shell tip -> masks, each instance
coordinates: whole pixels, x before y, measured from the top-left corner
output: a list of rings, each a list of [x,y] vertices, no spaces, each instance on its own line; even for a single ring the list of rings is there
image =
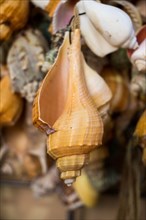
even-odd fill
[[[73,179],[65,179],[64,182],[69,188],[75,180],[75,178],[71,178]]]

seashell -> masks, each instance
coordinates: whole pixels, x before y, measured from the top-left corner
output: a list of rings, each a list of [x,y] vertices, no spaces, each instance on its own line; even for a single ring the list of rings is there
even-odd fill
[[[141,116],[136,126],[135,133],[134,131],[134,135],[137,135],[135,136],[142,138],[140,137],[145,137],[146,135],[146,109]]]
[[[106,55],[115,51],[119,48],[121,47],[126,48],[137,48],[138,46],[134,32],[133,26],[131,20],[127,14],[121,10],[115,7],[107,5],[93,1],[87,2],[89,1],[81,1],[76,4],[76,8],[78,12],[78,14],[85,12],[87,14],[82,15],[79,17],[81,33],[83,36],[88,47],[98,56],[103,57]],[[122,29],[126,30],[121,33],[120,29]],[[90,35],[88,34],[90,31]]]
[[[76,29],[73,35],[73,39],[72,43],[70,47],[68,58],[69,58],[69,86],[67,99],[65,107],[61,115],[53,125],[55,132],[49,135],[48,144],[48,153],[55,159],[57,159],[57,166],[61,172],[61,177],[65,182],[68,185],[72,184],[75,180],[77,176],[80,176],[81,170],[87,162],[88,158],[88,153],[94,149],[101,144],[103,132],[103,126],[102,121],[98,113],[93,101],[88,92],[85,81],[84,76],[84,72],[83,65],[81,61],[80,44],[80,33],[79,29]]]
[[[60,2],[57,6],[55,11],[53,15],[52,25],[53,33],[55,33],[59,30],[65,28],[66,28],[66,27],[69,23],[70,19],[72,18],[73,14],[74,7],[78,0],[68,0],[64,2],[60,1]]]
[[[0,101],[0,126],[7,126],[15,124],[16,120],[17,121],[21,114],[23,106],[23,101],[21,97],[17,94],[13,92],[11,85],[10,79],[8,75],[6,76],[4,76],[0,81]]]
[[[112,94],[112,98],[110,104],[110,110],[112,113],[117,112],[122,112],[126,110],[128,108],[129,104],[130,97],[130,93],[127,82],[124,79],[117,70],[113,69],[110,67],[105,67],[101,73],[101,75],[104,79],[107,84],[111,90]]]
[[[142,26],[142,20],[139,12],[137,8],[131,3],[127,1],[123,0],[122,1],[118,0],[110,0],[110,3],[112,3],[112,5],[118,6],[122,7],[122,8],[130,17],[132,21],[136,31],[137,30]]]
[[[51,0],[42,0],[44,1],[40,0],[31,0],[32,3],[37,7],[42,8],[40,9],[45,9],[50,2],[52,2]],[[56,1],[57,3],[59,0],[55,1],[54,1],[56,5]]]
[[[85,78],[87,86],[89,93],[93,100],[95,104],[98,109],[98,110],[102,117],[103,116],[107,113],[107,111],[109,108],[109,103],[112,97],[112,94],[110,89],[104,80],[98,73],[88,66],[82,54],[82,60],[84,68]]]
[[[68,62],[67,51],[69,44],[69,32],[66,32],[65,34],[63,43],[60,48],[55,62],[50,70],[44,79],[40,88],[34,101],[33,112],[33,121],[34,125],[42,130],[45,130],[47,134],[54,131],[52,127],[55,122],[62,113],[64,108],[67,97],[68,79]],[[47,94],[53,94],[51,95],[47,96],[49,95]]]
[[[139,44],[139,45],[138,49],[134,50],[128,50],[128,54],[131,61],[133,65],[137,68],[139,72],[143,72],[146,71],[146,25],[144,25],[139,31],[137,34],[137,40]]]
[[[7,61],[11,79],[13,88],[14,90],[15,91],[20,93],[22,97],[25,97],[28,102],[32,102],[34,98],[36,92],[39,86],[41,80],[43,79],[44,75],[42,71],[41,72],[41,68],[45,59],[45,53],[48,48],[46,40],[45,40],[40,31],[31,29],[28,29],[23,32],[19,34],[13,43],[12,46],[9,51]]]
[[[22,1],[22,0],[13,1],[9,0],[4,0],[0,2],[1,11],[0,9],[0,40],[5,40],[9,38],[15,30],[18,30],[24,27],[27,21],[29,12],[29,0]]]

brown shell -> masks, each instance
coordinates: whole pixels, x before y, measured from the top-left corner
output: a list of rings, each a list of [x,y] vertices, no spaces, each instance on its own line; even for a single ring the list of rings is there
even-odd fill
[[[0,84],[0,126],[5,126],[12,125],[16,122],[20,115],[22,111],[23,103],[23,101],[21,97],[17,94],[12,91],[11,83],[10,80],[9,76],[5,76],[1,79]]]
[[[112,94],[112,98],[110,104],[110,111],[113,112],[122,112],[126,110],[128,108],[129,104],[130,97],[130,93],[129,89],[128,84],[124,79],[121,74],[117,70],[113,69],[110,67],[105,67],[101,73],[101,75],[104,79],[108,85],[111,90]]]
[[[27,21],[29,12],[29,0],[24,0],[26,1],[20,0],[14,0],[16,1],[10,0],[4,0],[0,2],[0,40],[5,40],[10,37],[13,32],[14,31],[23,28]]]
[[[136,126],[136,128],[134,134],[135,135],[139,137],[143,137],[146,136],[146,109],[141,116]]]
[[[54,123],[53,127],[56,133],[50,134],[48,141],[48,152],[54,159],[58,159],[58,166],[62,173],[60,178],[66,179],[75,178],[80,175],[80,170],[86,162],[88,157],[88,153],[94,149],[101,144],[103,132],[103,126],[102,121],[93,102],[91,97],[88,92],[85,80],[83,65],[81,57],[80,44],[80,33],[79,29],[76,29],[72,37],[72,43],[70,47],[68,56],[69,62],[69,86],[67,100],[65,107],[63,112],[56,122]]]

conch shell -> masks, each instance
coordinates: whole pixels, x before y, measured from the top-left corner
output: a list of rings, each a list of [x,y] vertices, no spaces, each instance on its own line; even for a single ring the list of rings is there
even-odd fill
[[[12,91],[11,82],[9,76],[4,76],[0,81],[0,126],[7,126],[12,125],[16,122],[19,117],[22,111],[23,103],[23,102],[22,98],[17,94]]]
[[[131,48],[136,49],[138,46],[135,35],[133,26],[130,17],[123,11],[115,7],[103,4],[98,2],[92,1],[81,1],[76,4],[76,11],[80,14],[79,19],[80,27],[82,36],[83,36],[87,45],[92,51],[94,53],[98,56],[103,57],[106,55],[115,51],[120,47],[125,48]],[[125,30],[122,33],[121,30]]]
[[[88,160],[88,156],[89,152],[96,148],[97,146],[101,144],[103,132],[103,126],[102,121],[92,100],[87,89],[84,77],[84,72],[83,65],[81,60],[80,45],[80,32],[78,28],[74,32],[73,37],[72,44],[71,44],[68,57],[69,57],[69,86],[67,100],[65,107],[63,112],[53,126],[55,132],[49,135],[48,144],[48,153],[55,159],[57,159],[57,166],[61,172],[61,178],[65,180],[65,183],[69,185],[81,174],[81,170]]]
[[[10,37],[12,33],[16,30],[18,30],[24,27],[27,21],[29,12],[29,0],[24,0],[26,1],[20,0],[13,1],[11,0],[3,0],[1,1],[0,2],[0,40],[5,40]]]
[[[139,47],[135,50],[128,50],[128,54],[130,58],[130,59],[133,64],[138,70],[138,71],[142,72],[146,71],[146,25],[145,25],[138,31],[137,36],[137,40],[139,44]]]

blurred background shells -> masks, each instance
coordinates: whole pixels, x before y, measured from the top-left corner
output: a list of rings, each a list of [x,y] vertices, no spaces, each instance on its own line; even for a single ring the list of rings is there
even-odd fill
[[[29,1],[27,0],[23,1],[19,0],[15,1],[8,0],[4,0],[0,2],[1,11],[0,9],[0,40],[7,40],[12,34],[15,30],[17,30],[22,29],[25,25],[28,19],[29,11]]]
[[[85,214],[85,207],[96,207],[98,212],[104,202],[104,197],[115,195],[115,199],[120,207],[128,207],[128,212],[122,211],[121,220],[134,219],[131,213],[138,213],[139,200],[145,196],[145,190],[146,176],[145,172],[146,158],[146,126],[145,121],[146,86],[145,64],[141,70],[137,65],[137,61],[145,62],[145,25],[146,21],[145,6],[145,0],[126,0],[122,1],[116,0],[86,1],[68,0],[64,1],[58,0],[16,0],[0,0],[0,30],[0,67],[1,71],[0,80],[0,136],[1,140],[0,149],[0,172],[2,183],[9,184],[9,190],[12,185],[20,186],[24,185],[31,189],[34,197],[38,199],[35,205],[35,215],[31,206],[25,213],[34,213],[32,219],[39,218],[39,213],[36,207],[40,200],[45,201],[42,206],[54,215],[57,215],[51,211],[56,209],[56,205],[51,200],[53,194],[57,195],[65,210],[70,218],[82,219],[87,216],[76,215],[81,210]],[[89,114],[94,109],[94,114],[90,117],[79,110],[83,103]],[[87,118],[92,119],[88,126],[89,130],[86,136],[84,132],[85,125]],[[81,34],[75,45],[75,29],[79,29]],[[6,219],[3,213],[7,207],[7,196],[3,204],[2,219]],[[115,21],[120,18],[121,26],[115,29]],[[10,218],[17,219],[21,218],[18,211],[15,216],[10,214]],[[119,191],[126,196],[126,200],[118,196]],[[40,219],[45,215],[40,204],[41,214]],[[68,111],[72,116],[72,120],[68,121]],[[121,190],[120,185],[124,183],[125,192]],[[76,94],[79,89],[83,88],[83,93]],[[27,201],[27,195],[23,195],[23,200]],[[106,28],[112,36],[108,35],[104,28]],[[51,202],[48,207],[48,196]],[[124,218],[123,213],[129,213]],[[127,46],[134,48],[127,50]],[[88,101],[92,102],[92,109]],[[95,123],[99,125],[95,130]],[[121,32],[121,28],[126,31]],[[120,12],[122,16],[118,17]],[[58,206],[57,210],[60,215]]]
[[[45,53],[48,47],[45,39],[41,33],[40,31],[31,29],[29,29],[24,31],[17,36],[10,49],[8,55],[7,59],[10,75],[12,82],[12,84],[14,91],[18,92],[30,102],[32,102],[39,85],[39,82],[43,79],[44,75],[42,71],[41,73],[41,68],[43,64],[45,57]]]
[[[0,81],[0,92],[1,96],[0,107],[0,126],[9,126],[14,124],[18,119],[19,118],[22,111],[23,105],[23,101],[19,94],[16,94],[13,90],[11,85],[11,81],[9,75],[5,75]]]

